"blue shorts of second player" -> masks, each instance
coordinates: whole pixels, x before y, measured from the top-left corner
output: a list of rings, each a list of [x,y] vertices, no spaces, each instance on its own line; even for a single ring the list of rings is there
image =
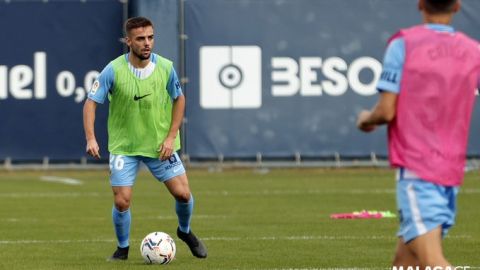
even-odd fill
[[[406,243],[440,226],[442,229],[442,236],[446,235],[450,227],[454,225],[456,213],[456,199],[458,192],[458,187],[452,187],[444,186],[422,180],[412,172],[401,167],[397,172],[397,206],[399,211],[400,221],[400,227],[398,235]]]
[[[164,182],[169,180],[176,176],[181,175],[185,173],[185,169],[181,160],[177,153],[175,153],[167,160],[163,161],[156,158],[152,158],[140,156],[127,156],[110,154],[110,180],[111,186],[133,186],[135,182],[139,167],[141,161],[145,164],[155,178],[161,182]]]

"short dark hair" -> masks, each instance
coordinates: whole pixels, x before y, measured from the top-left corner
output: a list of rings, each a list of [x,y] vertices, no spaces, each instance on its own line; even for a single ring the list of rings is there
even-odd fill
[[[425,8],[427,12],[434,14],[448,13],[453,11],[453,8],[455,4],[458,0],[425,0]]]
[[[153,27],[153,23],[148,19],[144,17],[131,17],[133,18],[129,18],[125,23],[124,29],[126,34],[128,35],[131,30],[137,28],[150,26]]]

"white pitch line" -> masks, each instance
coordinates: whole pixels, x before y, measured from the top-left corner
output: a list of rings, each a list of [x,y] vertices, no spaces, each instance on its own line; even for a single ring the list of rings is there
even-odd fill
[[[0,198],[53,198],[74,197],[100,197],[101,195],[100,193],[96,192],[27,192],[23,193],[17,192],[14,192],[10,193],[0,193]]]
[[[0,222],[23,223],[29,222],[31,223],[35,222],[39,222],[39,218],[22,218],[11,217],[7,218],[0,218]],[[135,216],[135,220],[177,220],[178,218],[175,214],[170,216]],[[206,219],[211,220],[226,219],[230,217],[224,215],[194,215],[195,219]],[[89,220],[104,221],[111,220],[111,217],[106,216],[104,217],[79,217],[83,220]],[[74,217],[70,217],[62,218],[62,220],[75,220],[80,218],[78,217]],[[56,218],[52,218],[46,219],[44,217],[43,221],[48,220],[57,220]]]
[[[275,190],[253,191],[248,191],[242,192],[221,190],[219,191],[198,191],[194,193],[196,194],[214,196],[222,196],[226,197],[231,196],[270,196],[293,195],[307,195],[311,194],[318,195],[328,195],[343,194],[350,195],[373,194],[395,194],[395,189],[352,189],[350,190]],[[28,192],[24,193],[16,192],[11,192],[7,193],[0,193],[0,198],[46,198],[50,197],[54,198],[61,197],[97,197],[104,196],[101,193],[95,192]],[[470,194],[480,194],[480,189],[460,189],[461,195]],[[158,193],[144,193],[145,196],[152,195]]]
[[[0,240],[0,245],[13,244],[61,244],[82,243],[93,243],[110,242],[114,242],[117,240],[111,239],[97,239],[95,240]]]
[[[322,236],[288,236],[278,237],[274,236],[256,237],[211,237],[201,238],[202,240],[209,241],[242,241],[246,240],[257,241],[286,241],[284,240],[293,241],[301,241],[330,240],[334,241],[343,240],[379,240],[398,239],[394,236],[348,236],[332,236],[324,235]],[[448,236],[447,234],[447,238],[454,239],[471,239],[472,237],[468,235],[464,235]]]
[[[228,196],[241,195],[241,196],[250,195],[269,196],[284,195],[307,195],[311,194],[318,195],[346,194],[349,195],[372,194],[395,194],[396,190],[394,189],[334,189],[328,190],[322,189],[320,190],[271,190],[249,191],[229,191],[225,190],[213,191],[199,191],[194,193],[198,194],[207,195]],[[471,194],[480,194],[480,189],[460,189],[460,193]]]
[[[389,269],[391,270],[391,268],[365,268],[352,267],[348,268],[272,268],[262,269],[264,268],[256,269],[251,269],[254,270],[381,270],[379,269],[384,270]]]
[[[263,196],[274,195],[290,195],[321,194],[394,194],[396,189],[344,189],[340,190],[335,189],[329,190],[322,189],[320,190],[270,190],[248,191],[229,191],[225,190],[215,191],[199,191],[194,193],[206,195],[218,195],[222,196],[241,195],[259,195]]]
[[[266,236],[264,237],[206,237],[201,239],[205,241],[278,241],[301,241],[330,240],[334,241],[345,240],[393,240],[397,238],[394,236],[331,236],[325,235],[323,236],[291,236],[277,237],[273,236],[271,237]],[[0,245],[17,244],[64,244],[87,243],[107,243],[114,242],[117,240],[111,239],[83,239],[78,240],[0,240]],[[459,235],[457,236],[447,236],[448,238],[457,239],[469,239],[473,237],[466,235]],[[129,239],[133,242],[137,242],[141,239]]]
[[[346,267],[344,268],[340,267],[320,268],[296,268],[292,267],[290,268],[248,268],[248,270],[392,270],[392,267],[374,267],[370,268],[366,267]],[[480,269],[480,267],[471,266],[467,266],[469,267],[465,269]],[[234,269],[236,270],[240,270],[243,268],[237,268],[239,269]],[[465,268],[461,267],[457,269],[463,269]],[[215,270],[221,270],[219,269],[212,269]],[[407,269],[406,267],[403,269]]]
[[[135,219],[146,220],[176,220],[179,218],[175,215],[172,215],[168,216],[143,216],[136,216]],[[225,215],[194,215],[194,218],[197,219],[226,219],[229,218]]]
[[[38,222],[38,219],[36,218],[2,218],[1,220],[0,218],[0,222],[12,222],[12,223],[16,222],[20,223],[31,222]]]
[[[77,179],[61,177],[53,176],[41,176],[40,179],[42,181],[48,182],[59,183],[69,185],[82,185],[83,183],[83,181]]]
[[[175,215],[154,216],[139,216],[135,215],[135,220],[178,220],[178,217]],[[196,219],[206,219],[210,220],[219,219],[225,219],[229,218],[228,216],[224,215],[194,215],[195,220]],[[104,217],[82,217],[82,220],[100,220],[98,221],[105,220],[111,220],[111,217],[106,216]],[[2,220],[1,218],[0,221]]]

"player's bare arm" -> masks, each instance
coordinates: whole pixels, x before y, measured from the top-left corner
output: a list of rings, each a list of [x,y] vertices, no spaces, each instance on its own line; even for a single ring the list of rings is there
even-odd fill
[[[169,158],[173,154],[174,150],[174,142],[180,128],[184,116],[185,104],[185,99],[184,95],[180,95],[173,101],[172,120],[169,132],[166,138],[162,144],[159,149],[160,155],[160,160],[165,160]]]
[[[395,93],[385,91],[380,94],[380,97],[376,105],[370,110],[364,110],[359,113],[357,120],[357,127],[361,130],[365,132],[370,132],[374,130],[378,125],[386,124],[390,122],[394,119],[395,115],[397,96],[399,96]]]
[[[84,105],[83,112],[83,117],[84,129],[87,143],[86,148],[86,152],[90,155],[95,158],[100,159],[99,148],[98,144],[95,137],[94,129],[95,115],[97,104],[93,100],[87,99]]]

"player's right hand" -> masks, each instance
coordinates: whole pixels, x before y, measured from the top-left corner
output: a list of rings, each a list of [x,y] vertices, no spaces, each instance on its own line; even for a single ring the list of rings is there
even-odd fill
[[[99,147],[97,141],[94,139],[89,139],[91,140],[87,140],[86,152],[91,156],[97,159],[100,159]]]
[[[358,116],[356,126],[357,124],[357,128],[364,132],[371,132],[375,130],[377,125],[369,124],[369,120],[371,117],[371,112],[367,110],[364,110],[360,112]]]

